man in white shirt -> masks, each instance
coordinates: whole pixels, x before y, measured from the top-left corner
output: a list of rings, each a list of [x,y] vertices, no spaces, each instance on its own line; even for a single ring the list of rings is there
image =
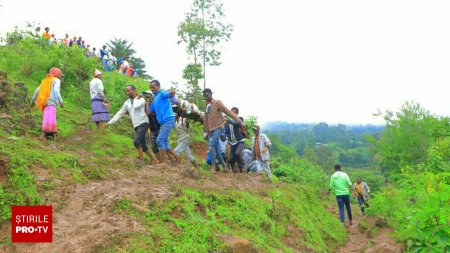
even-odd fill
[[[107,124],[107,127],[112,124],[116,122],[123,116],[128,113],[132,121],[132,123],[136,133],[135,138],[133,143],[135,147],[138,151],[140,161],[143,162],[143,153],[145,152],[148,156],[152,158],[153,163],[159,163],[156,157],[148,148],[146,144],[146,140],[145,135],[148,129],[149,125],[148,117],[145,112],[145,108],[146,102],[144,98],[136,96],[136,91],[135,86],[129,84],[126,88],[125,92],[129,98],[125,102],[121,109],[116,114]]]

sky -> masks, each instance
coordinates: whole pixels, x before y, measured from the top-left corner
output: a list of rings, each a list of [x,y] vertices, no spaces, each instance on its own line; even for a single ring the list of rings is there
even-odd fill
[[[207,86],[213,90],[215,98],[223,101],[229,107],[238,106],[242,116],[257,116],[261,124],[274,121],[313,123],[324,122],[335,124],[384,124],[382,117],[373,117],[374,112],[389,110],[398,110],[405,101],[416,101],[436,115],[450,116],[449,82],[450,78],[450,1],[359,1],[247,0],[243,1],[229,0],[224,2],[226,21],[234,26],[231,40],[222,46],[222,65],[215,67],[207,67]],[[171,81],[185,83],[181,76],[182,70],[189,61],[184,45],[178,45],[177,27],[191,7],[192,0],[104,1],[68,1],[42,0],[36,1],[0,0],[0,37],[17,25],[21,27],[32,21],[48,27],[61,39],[65,34],[81,36],[92,46],[99,47],[114,37],[127,39],[133,42],[138,56],[144,59],[148,72],[162,83],[163,88],[169,88]]]

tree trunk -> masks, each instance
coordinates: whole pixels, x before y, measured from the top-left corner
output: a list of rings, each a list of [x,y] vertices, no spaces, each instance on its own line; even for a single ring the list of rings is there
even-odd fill
[[[206,87],[206,37],[204,33],[203,38],[203,89],[207,88]],[[204,10],[202,7],[202,12],[203,26],[205,29],[205,23]]]

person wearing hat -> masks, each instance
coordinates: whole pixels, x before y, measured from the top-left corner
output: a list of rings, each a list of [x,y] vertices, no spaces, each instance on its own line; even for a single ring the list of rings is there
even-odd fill
[[[98,130],[102,129],[104,124],[110,120],[109,109],[108,111],[109,103],[105,96],[104,91],[104,87],[102,81],[102,72],[96,69],[94,71],[94,78],[91,80],[90,85],[91,107],[92,115],[92,120],[96,125]]]
[[[254,125],[252,129],[253,129],[254,135],[252,139],[253,152],[252,155],[253,161],[256,163],[257,171],[261,175],[263,169],[271,182],[272,182],[272,178],[269,163],[270,157],[269,153],[269,149],[272,145],[270,139],[264,134],[260,133],[260,125]]]
[[[57,141],[58,133],[56,117],[56,108],[58,105],[63,109],[64,105],[60,92],[60,87],[61,83],[60,79],[62,75],[62,70],[53,66],[50,70],[48,75],[42,81],[39,87],[35,91],[32,98],[31,108],[36,104],[38,109],[43,111],[43,115],[42,130],[41,139],[44,140],[47,134],[52,135],[54,140]]]
[[[205,110],[204,129],[205,135],[204,133],[205,139],[208,139],[208,144],[210,149],[211,159],[211,168],[212,170],[216,168],[216,159],[218,158],[219,162],[223,167],[225,171],[229,169],[228,168],[221,154],[219,138],[223,135],[224,131],[224,127],[223,112],[232,118],[245,129],[245,126],[242,120],[229,109],[219,100],[213,99],[211,89],[207,88],[203,90],[203,96],[206,102]]]

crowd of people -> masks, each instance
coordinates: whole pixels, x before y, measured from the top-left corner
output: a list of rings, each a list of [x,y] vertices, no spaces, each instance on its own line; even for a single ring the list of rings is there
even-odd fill
[[[231,171],[236,173],[253,172],[260,174],[264,171],[270,181],[272,180],[269,162],[269,149],[272,144],[267,136],[260,132],[260,127],[255,124],[252,128],[254,134],[251,147],[245,148],[245,140],[251,138],[242,117],[239,117],[239,110],[236,106],[230,110],[219,100],[213,98],[213,93],[211,89],[204,89],[203,94],[206,104],[203,113],[194,105],[177,97],[175,90],[163,90],[158,80],[154,80],[149,83],[149,91],[137,92],[134,85],[126,85],[125,92],[127,98],[119,111],[111,119],[109,110],[110,102],[105,95],[101,71],[95,68],[90,86],[90,91],[92,119],[98,130],[109,127],[120,119],[123,115],[129,114],[135,133],[133,144],[138,153],[138,163],[144,164],[144,153],[151,159],[152,164],[167,163],[174,165],[179,164],[183,153],[194,167],[198,169],[198,164],[190,147],[191,133],[189,125],[192,121],[186,114],[196,114],[202,119],[205,139],[208,143],[208,152],[205,158],[213,171]],[[32,107],[36,104],[38,109],[43,111],[42,133],[40,138],[44,139],[50,135],[56,140],[58,136],[56,121],[57,106],[64,107],[60,91],[62,69],[53,67],[36,90],[32,98]],[[177,146],[173,149],[169,142],[169,134],[174,128],[177,136]],[[176,114],[173,107],[177,107]]]
[[[108,50],[107,46],[103,45],[98,51],[96,47],[91,47],[91,45],[85,42],[85,40],[80,36],[73,36],[72,38],[67,34],[62,38],[58,39],[54,33],[50,33],[50,28],[46,26],[42,34],[42,38],[47,41],[47,45],[56,45],[60,44],[65,46],[70,47],[74,46],[79,47],[85,50],[85,55],[89,58],[94,57],[98,59],[102,62],[104,70],[109,72],[117,70],[120,73],[126,75],[130,77],[139,77],[139,68],[134,68],[130,62],[130,59],[124,58],[116,58],[110,50]],[[40,27],[37,27],[35,32],[40,33]]]
[[[109,110],[110,102],[105,96],[101,70],[94,69],[90,89],[92,120],[96,125],[98,130],[109,127],[127,113],[130,117],[135,133],[133,144],[138,153],[138,163],[144,165],[144,153],[148,156],[153,164],[167,163],[173,166],[179,164],[183,153],[195,169],[199,167],[194,155],[190,147],[191,136],[189,124],[191,119],[185,116],[186,112],[199,114],[203,122],[204,137],[208,144],[208,151],[206,159],[211,171],[231,171],[237,173],[245,172],[259,174],[265,173],[271,183],[272,179],[269,161],[270,159],[269,150],[272,144],[268,136],[260,132],[260,126],[256,125],[252,126],[253,134],[251,147],[245,147],[245,140],[250,138],[247,127],[239,113],[239,109],[233,106],[230,111],[220,100],[214,99],[212,90],[207,88],[202,91],[206,104],[203,112],[191,104],[177,97],[175,90],[163,90],[158,80],[154,80],[149,83],[150,90],[139,93],[134,85],[127,85],[124,90],[127,98],[119,111],[111,119]],[[49,134],[55,141],[59,137],[56,118],[57,106],[64,107],[60,91],[62,70],[53,66],[33,94],[31,106],[43,111],[42,131],[41,138],[45,139]],[[331,176],[328,194],[334,190],[339,208],[340,223],[345,224],[345,207],[349,221],[349,226],[353,224],[350,202],[350,191],[356,198],[363,215],[368,205],[370,187],[358,177],[354,186],[346,173],[341,171],[341,165],[335,165],[335,173]],[[177,139],[177,146],[173,149],[169,142],[169,133],[175,128]],[[175,114],[173,107],[178,107]]]

